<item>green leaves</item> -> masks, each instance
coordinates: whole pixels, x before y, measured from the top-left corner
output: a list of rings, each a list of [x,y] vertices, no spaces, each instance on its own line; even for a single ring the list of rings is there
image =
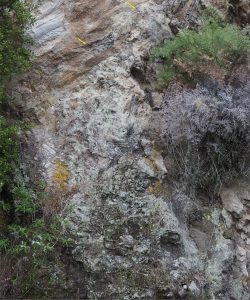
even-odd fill
[[[5,239],[0,239],[0,254],[2,252],[6,252],[9,246],[9,240],[4,238]]]
[[[183,76],[187,76],[191,77],[200,67],[213,66],[226,72],[231,66],[233,61],[239,56],[250,51],[250,38],[242,34],[236,26],[225,24],[222,18],[216,10],[212,8],[209,8],[204,11],[202,18],[203,24],[198,32],[187,29],[182,31],[171,40],[166,42],[162,47],[153,49],[151,53],[154,59],[159,58],[163,60],[164,66],[164,70],[160,76],[160,79],[167,83],[168,83],[175,77],[183,78]]]
[[[6,101],[8,97],[6,95],[6,87],[10,79],[15,75],[27,70],[30,64],[30,52],[26,47],[29,40],[25,32],[27,27],[32,20],[31,14],[25,5],[23,1],[17,0],[6,1],[4,0],[0,0],[0,104]],[[0,112],[0,193],[3,187],[3,186],[12,184],[12,174],[17,164],[18,154],[18,150],[16,138],[17,133],[19,130],[19,126],[15,125],[10,125]],[[20,212],[31,210],[28,199],[24,197],[24,190],[22,194],[19,187],[19,197],[23,197],[23,203],[21,207],[17,201],[16,209]],[[13,193],[18,193],[18,188],[16,187]]]
[[[12,193],[14,197],[15,201],[15,211],[19,213],[27,214],[33,214],[36,212],[37,206],[34,201],[34,196],[31,190],[28,189],[25,185],[21,184],[21,185],[14,186],[12,189]]]
[[[11,292],[8,285],[8,296],[12,292],[15,297],[26,297],[28,292],[35,287],[42,288],[38,282],[49,276],[47,275],[53,272],[47,269],[54,267],[56,256],[57,258],[56,248],[71,244],[71,240],[66,237],[66,231],[67,223],[63,217],[55,216],[46,219],[42,217],[42,209],[41,200],[44,196],[45,185],[38,187],[33,190],[29,187],[23,175],[23,171],[20,166],[18,148],[18,132],[24,127],[20,124],[14,125],[2,116],[2,111],[0,111],[0,191],[1,195],[0,206],[0,212],[1,224],[4,229],[0,234],[0,253],[11,266],[11,271],[10,275],[13,286]],[[33,21],[29,11],[25,5],[23,0],[0,0],[0,103],[2,110],[9,98],[6,92],[9,81],[15,76],[27,70],[30,65],[30,51],[26,46],[31,42],[26,33],[27,26]],[[19,295],[16,289],[19,290]]]
[[[13,76],[22,72],[27,69],[30,64],[29,60],[30,52],[26,47],[26,44],[29,40],[25,32],[32,19],[29,11],[22,1],[18,0],[5,1],[1,0],[0,3],[0,103],[6,101],[7,98],[6,93],[6,85]],[[11,174],[15,165],[16,165],[18,156],[18,151],[16,139],[16,135],[19,129],[19,127],[15,125],[9,125],[5,118],[0,113],[0,193],[4,185],[8,185],[11,180]],[[17,207],[18,210],[23,208]]]
[[[13,169],[14,164],[16,161],[18,156],[17,147],[15,139],[18,129],[18,127],[14,125],[10,126],[7,125],[7,123],[6,119],[0,116],[0,192],[5,184],[9,182],[10,182],[10,174]]]
[[[65,227],[66,222],[65,218],[57,216],[56,218],[52,218],[49,222],[45,222],[43,218],[36,219],[28,225],[24,226],[17,224],[13,224],[8,226],[8,238],[0,239],[0,252],[7,252],[13,255],[25,254],[29,254],[31,260],[39,258],[44,258],[44,255],[53,252],[56,246],[60,245],[69,246],[72,242],[72,240],[65,236],[65,232],[66,228]]]
[[[23,2],[19,0],[5,1],[1,0],[0,3],[0,101],[4,101],[5,95],[5,86],[8,81],[15,75],[20,73],[26,70],[30,66],[30,62],[29,58],[31,54],[29,50],[27,49],[27,45],[30,41],[29,37],[26,34],[26,29],[28,25],[32,22],[32,18],[30,13],[28,9]]]

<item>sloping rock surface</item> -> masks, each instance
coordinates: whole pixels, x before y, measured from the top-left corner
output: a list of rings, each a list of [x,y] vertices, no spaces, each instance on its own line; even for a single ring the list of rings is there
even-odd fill
[[[247,262],[249,258],[249,191],[244,187],[239,191],[224,191],[222,197],[226,207],[209,205],[201,199],[191,199],[168,181],[168,168],[162,154],[163,145],[158,145],[148,132],[151,128],[152,113],[161,119],[159,112],[164,104],[163,94],[154,91],[153,84],[156,70],[148,62],[150,48],[155,46],[171,36],[174,22],[183,15],[193,18],[190,9],[195,9],[200,1],[150,1],[135,0],[130,2],[119,0],[47,0],[34,2],[37,20],[30,32],[34,40],[34,64],[31,71],[16,82],[15,95],[17,99],[15,106],[32,126],[23,149],[24,162],[32,180],[46,180],[51,201],[47,204],[48,212],[58,211],[66,202],[74,208],[69,215],[71,231],[75,244],[72,254],[74,260],[83,266],[82,271],[86,276],[85,284],[86,294],[78,294],[78,298],[99,299],[178,299],[188,297],[195,299],[249,299]],[[63,185],[53,179],[53,173],[58,165],[63,166],[69,174],[68,181]],[[65,299],[70,297],[65,290]],[[234,209],[238,215],[235,221]]]

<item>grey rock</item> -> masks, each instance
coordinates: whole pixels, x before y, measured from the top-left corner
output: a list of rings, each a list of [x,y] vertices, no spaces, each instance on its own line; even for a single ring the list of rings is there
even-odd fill
[[[224,188],[221,193],[221,198],[225,209],[232,213],[236,213],[237,215],[241,215],[243,211],[244,207],[236,193],[231,189],[228,189]]]
[[[191,294],[196,297],[200,296],[201,292],[200,290],[194,281],[193,281],[189,284],[188,288]]]
[[[181,243],[181,238],[179,233],[173,231],[167,230],[166,230],[162,232],[160,237],[160,241],[163,246],[166,245],[173,244],[171,245],[176,245]]]
[[[151,177],[157,177],[157,171],[152,161],[148,159],[143,158],[138,161],[138,165],[141,170],[146,174]]]
[[[226,226],[229,228],[232,226],[232,218],[230,214],[223,208],[222,212],[221,213],[225,221]]]
[[[153,79],[156,67],[147,64],[148,51],[172,35],[169,25],[169,17],[173,18],[172,24],[178,29],[186,26],[188,21],[197,24],[198,1],[133,1],[137,8],[134,12],[124,1],[106,1],[94,0],[84,1],[46,1],[37,8],[36,21],[31,30],[34,41],[34,63],[29,73],[13,81],[13,94],[17,96],[13,108],[18,110],[27,122],[35,125],[26,137],[27,147],[23,149],[22,157],[31,181],[41,177],[48,185],[48,194],[74,205],[74,209],[68,216],[70,223],[70,235],[75,239],[71,257],[78,277],[84,279],[79,283],[73,276],[72,295],[65,289],[62,298],[69,299],[76,297],[78,288],[84,287],[83,299],[153,299],[157,296],[169,299],[187,296],[190,291],[195,295],[204,289],[204,299],[226,300],[231,298],[248,300],[248,296],[241,284],[242,273],[246,274],[245,254],[235,246],[246,248],[244,243],[248,243],[248,215],[246,202],[250,199],[246,183],[243,189],[227,188],[222,191],[223,208],[202,202],[185,194],[183,186],[170,176],[170,162],[166,168],[166,145],[159,142],[159,129],[164,129],[166,122],[164,114],[165,96],[153,90]],[[56,161],[63,161],[69,173],[66,192],[56,189],[52,178]],[[189,98],[193,100],[203,95],[201,87],[194,90],[176,90],[177,95],[171,101]],[[232,230],[231,239],[225,237],[228,229]],[[86,41],[86,45],[80,44],[78,37]],[[151,94],[151,101],[146,101],[147,93]],[[240,88],[244,93],[248,97],[247,89]],[[234,259],[236,254],[239,259],[237,264]],[[167,124],[174,130],[174,124]],[[225,284],[231,287],[225,290]],[[240,100],[243,92],[239,92]],[[180,20],[181,14],[186,15]]]
[[[246,253],[247,253],[245,249],[239,246],[238,245],[236,252],[237,259],[240,261],[242,261],[246,260]]]

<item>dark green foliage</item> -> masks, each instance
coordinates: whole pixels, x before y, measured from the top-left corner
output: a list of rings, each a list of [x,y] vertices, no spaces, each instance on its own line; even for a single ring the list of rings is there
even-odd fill
[[[29,11],[22,1],[18,0],[4,1],[6,0],[0,0],[0,103],[7,99],[6,92],[6,88],[8,83],[13,76],[26,70],[30,63],[29,59],[30,55],[30,51],[26,47],[29,40],[25,33],[26,28],[30,23],[32,19]],[[4,185],[9,185],[11,180],[11,174],[17,165],[18,152],[17,149],[16,134],[19,129],[17,125],[9,125],[6,119],[2,116],[4,112],[0,111],[0,193]]]
[[[8,249],[10,245],[9,243],[9,239],[5,238],[1,239],[0,240],[0,253],[2,252],[6,252]]]
[[[6,84],[12,77],[12,76],[20,73],[26,70],[30,64],[29,58],[30,56],[30,52],[26,46],[30,41],[26,34],[25,35],[25,30],[32,20],[31,15],[29,11],[22,1],[18,0],[14,0],[10,1],[0,0],[0,101],[4,101],[6,96],[5,93]]]
[[[4,232],[0,232],[0,260],[8,261],[11,268],[8,281],[2,287],[2,294],[0,291],[0,297],[16,297],[21,298],[28,293],[43,295],[44,288],[49,289],[60,280],[57,276],[53,277],[60,263],[60,252],[63,247],[67,247],[72,244],[72,240],[66,236],[68,225],[67,220],[63,214],[59,214],[45,218],[42,213],[42,207],[37,198],[37,194],[41,195],[42,191],[36,193],[19,181],[12,187],[13,204],[10,203],[4,213],[14,212],[16,218],[9,224]],[[4,263],[2,268],[8,268]],[[20,270],[17,272],[12,272],[12,270]],[[5,205],[7,203],[1,202]],[[0,273],[0,279],[2,278]]]
[[[9,225],[8,229],[9,231],[9,239],[3,239],[11,246],[6,252],[17,255],[25,254],[28,255],[27,259],[35,266],[40,260],[44,260],[49,253],[52,253],[55,248],[59,243],[65,245],[69,244],[71,240],[64,237],[64,233],[67,224],[64,218],[59,216],[56,216],[47,221],[43,218],[38,218],[34,219],[31,223],[25,226],[16,224]]]
[[[14,138],[18,130],[18,127],[14,125],[10,126],[7,125],[7,121],[2,117],[0,117],[0,193],[4,185],[10,181],[10,175],[12,171],[18,156],[17,147],[16,143]]]
[[[38,290],[42,292],[44,286],[41,282],[47,284],[54,281],[49,276],[55,271],[57,258],[56,248],[64,246],[69,244],[70,240],[65,237],[66,224],[64,217],[59,215],[48,218],[43,218],[42,206],[38,199],[44,192],[44,188],[37,188],[36,192],[27,187],[20,165],[18,149],[18,137],[17,133],[21,130],[21,126],[14,125],[2,116],[4,113],[2,104],[0,111],[0,228],[0,298],[21,298],[34,289]],[[30,12],[22,0],[0,0],[0,104],[7,103],[8,98],[6,91],[10,80],[15,76],[27,70],[30,64],[30,50],[28,50],[27,45],[30,41],[25,32],[32,19]]]
[[[21,298],[28,293],[43,295],[45,287],[47,289],[53,288],[53,284],[57,284],[60,283],[60,278],[54,274],[56,274],[58,266],[60,266],[60,253],[59,249],[62,247],[69,246],[72,242],[72,240],[66,237],[65,233],[67,229],[67,223],[64,217],[58,215],[46,220],[41,217],[33,220],[28,225],[14,224],[8,226],[8,237],[0,238],[0,257],[8,260],[12,265],[8,280],[2,287],[3,292],[0,296],[3,297],[15,296]],[[19,272],[12,272],[13,269],[17,271]]]
[[[12,193],[15,200],[15,212],[20,213],[26,214],[27,213],[34,214],[36,211],[36,204],[34,201],[34,196],[33,192],[29,189],[23,184],[17,184],[19,185],[15,185],[12,189]]]
[[[25,31],[31,20],[31,16],[28,10],[25,6],[22,1],[17,0],[7,1],[0,0],[0,103],[7,100],[6,91],[7,85],[13,76],[26,70],[29,65],[29,59],[30,51],[26,49],[26,44],[28,41]],[[15,171],[19,169],[18,162],[18,149],[17,134],[20,129],[20,125],[12,124],[3,116],[4,112],[1,106],[0,113],[0,194],[4,190],[8,191],[8,195],[12,193],[13,201],[16,201],[16,207],[13,207],[12,203],[1,194],[0,207],[0,213],[3,212],[7,214],[14,210],[20,212],[24,210],[28,211],[27,195],[21,199],[20,192],[18,193],[19,187],[13,179]],[[20,204],[20,200],[25,201],[21,204]]]
[[[186,29],[177,34],[172,40],[168,41],[162,46],[152,50],[152,57],[162,59],[164,63],[164,70],[161,75],[160,82],[169,83],[174,77],[184,78],[188,76],[191,77],[196,73],[212,66],[221,70],[227,72],[239,55],[243,54],[250,51],[250,38],[242,34],[236,26],[230,25],[225,23],[219,13],[213,8],[209,8],[204,11],[202,18],[202,25],[198,31]]]
[[[30,55],[30,51],[27,49],[26,45],[29,40],[25,33],[26,28],[30,23],[32,19],[29,11],[22,1],[18,0],[4,1],[6,0],[0,0],[0,103],[7,100],[6,91],[7,85],[11,78],[17,74],[22,72],[27,69],[30,63],[29,59]],[[0,110],[0,193],[4,185],[9,184],[11,173],[16,165],[18,156],[17,145],[15,139],[16,134],[18,130],[18,126],[8,124],[7,120],[3,117],[3,113]]]

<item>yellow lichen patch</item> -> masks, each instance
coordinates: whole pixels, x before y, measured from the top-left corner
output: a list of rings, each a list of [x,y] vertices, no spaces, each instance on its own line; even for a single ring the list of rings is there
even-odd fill
[[[153,196],[159,197],[163,195],[163,194],[167,194],[168,192],[168,191],[165,186],[164,187],[159,179],[158,181],[157,181],[148,187],[148,191],[149,193],[155,195]]]
[[[69,172],[67,167],[63,162],[59,161],[55,161],[54,168],[52,176],[52,180],[57,187],[62,190],[65,190],[66,188],[67,182],[69,178]]]

